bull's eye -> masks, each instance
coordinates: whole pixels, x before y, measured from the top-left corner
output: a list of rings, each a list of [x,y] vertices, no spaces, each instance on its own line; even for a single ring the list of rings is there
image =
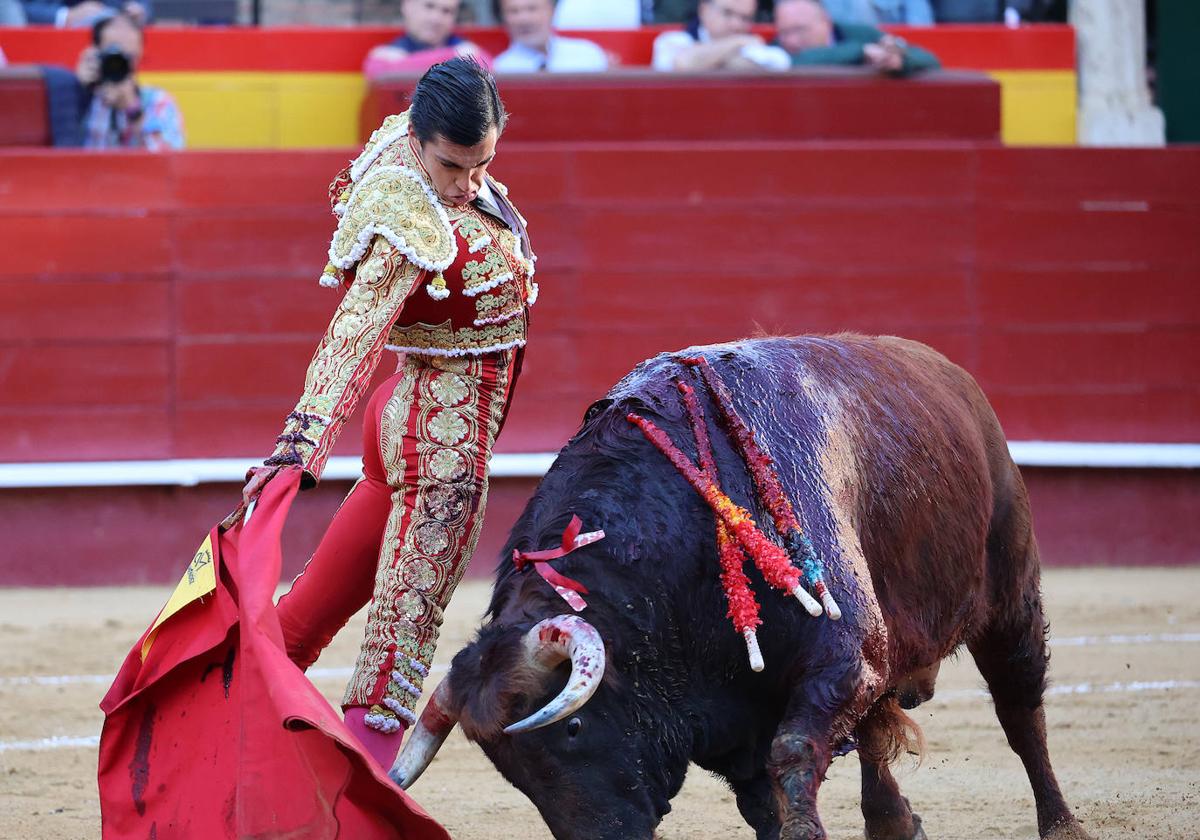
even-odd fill
[[[583,724],[579,717],[573,717],[568,720],[567,727],[567,732],[568,736],[573,738],[581,731]]]

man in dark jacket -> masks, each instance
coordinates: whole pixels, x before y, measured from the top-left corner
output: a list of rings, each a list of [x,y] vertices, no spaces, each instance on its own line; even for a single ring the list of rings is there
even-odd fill
[[[121,11],[128,15],[140,26],[144,26],[151,17],[152,3],[147,0],[20,0],[28,24],[49,24],[61,27],[80,27],[91,26],[100,18],[116,11]]]
[[[860,65],[870,67],[889,75],[906,76],[919,71],[940,68],[940,62],[933,54],[869,25],[835,23],[818,0],[777,0],[775,7],[775,21],[777,29],[777,43],[791,55],[793,66],[836,65]]]

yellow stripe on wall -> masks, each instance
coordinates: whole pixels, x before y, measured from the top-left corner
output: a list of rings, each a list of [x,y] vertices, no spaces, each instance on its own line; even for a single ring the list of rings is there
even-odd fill
[[[174,96],[183,113],[189,148],[299,148],[359,146],[358,125],[361,105],[366,93],[366,82],[360,73],[254,72],[148,72],[140,75],[146,83],[164,88]],[[1019,70],[989,72],[1001,85],[1002,139],[1008,145],[1073,145],[1076,141],[1076,73],[1070,70],[1048,71]]]
[[[247,72],[147,72],[140,74],[145,83],[163,88],[174,96],[183,114],[188,148],[292,148],[358,146],[360,108],[365,95],[365,80],[360,73]]]
[[[1002,139],[1006,145],[1074,145],[1076,141],[1077,74],[1070,70],[1043,71],[1027,70],[1010,71],[988,71],[1001,85]]]

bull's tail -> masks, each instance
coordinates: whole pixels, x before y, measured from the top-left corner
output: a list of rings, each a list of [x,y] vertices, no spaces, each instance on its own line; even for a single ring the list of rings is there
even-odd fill
[[[914,755],[919,764],[925,752],[925,739],[919,726],[901,707],[896,695],[888,695],[877,700],[857,727],[859,753],[862,758],[870,763],[883,765],[890,764],[905,754]]]

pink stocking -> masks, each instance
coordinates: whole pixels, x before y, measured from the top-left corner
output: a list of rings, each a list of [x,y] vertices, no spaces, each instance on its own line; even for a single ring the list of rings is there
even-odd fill
[[[361,706],[353,706],[345,709],[345,723],[371,756],[386,770],[390,770],[398,752],[406,726],[401,720],[400,729],[393,733],[385,734],[366,725],[364,721],[367,709]]]

